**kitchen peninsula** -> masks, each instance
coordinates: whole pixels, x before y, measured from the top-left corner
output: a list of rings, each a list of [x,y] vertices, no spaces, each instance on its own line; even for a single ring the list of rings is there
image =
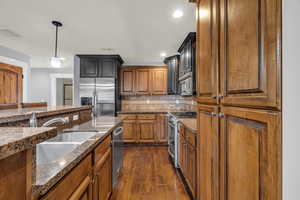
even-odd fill
[[[91,118],[91,106],[85,106],[77,107],[69,106],[60,106],[56,107],[42,107],[26,109],[18,109],[4,110],[0,111],[0,177],[0,183],[1,199],[16,199],[20,200],[37,199],[78,199],[81,197],[92,197],[109,196],[112,191],[111,183],[112,179],[111,174],[112,166],[111,134],[114,129],[121,124],[123,118],[117,117],[105,117]],[[39,127],[46,121],[60,117],[69,119],[65,125],[55,124],[56,127]],[[29,127],[29,121],[32,115],[35,111],[38,124],[37,128]],[[101,192],[98,187],[102,187]]]

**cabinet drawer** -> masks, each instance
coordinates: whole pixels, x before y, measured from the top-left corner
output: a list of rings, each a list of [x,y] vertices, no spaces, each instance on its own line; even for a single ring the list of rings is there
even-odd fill
[[[89,176],[92,166],[92,157],[90,153],[84,160],[80,162],[78,166],[75,168],[65,177],[49,192],[41,199],[44,200],[50,200],[65,199],[69,199],[73,192],[78,188],[80,184],[85,178]]]
[[[122,114],[118,116],[125,118],[123,119],[127,120],[135,120],[136,119],[136,115],[134,114]]]
[[[141,114],[137,115],[138,119],[143,120],[155,120],[156,119],[156,115],[154,114]]]
[[[187,142],[191,144],[191,145],[195,147],[196,143],[196,135],[187,129],[185,129],[185,137]]]
[[[106,138],[95,148],[94,153],[94,163],[97,163],[105,153],[110,146],[111,144],[111,136],[109,136]]]

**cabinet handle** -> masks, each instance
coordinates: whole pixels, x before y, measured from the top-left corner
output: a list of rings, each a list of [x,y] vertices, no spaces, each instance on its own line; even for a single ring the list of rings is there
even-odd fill
[[[224,98],[224,96],[225,95],[221,94],[220,95],[219,94],[217,98],[220,99]]]
[[[218,96],[216,95],[212,95],[211,98],[216,99],[217,99]]]
[[[221,118],[225,117],[225,114],[223,113],[219,113],[218,117],[219,116]]]

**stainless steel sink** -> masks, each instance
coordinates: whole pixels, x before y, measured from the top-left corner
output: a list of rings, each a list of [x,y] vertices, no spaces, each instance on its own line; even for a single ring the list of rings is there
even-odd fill
[[[66,155],[70,153],[86,141],[97,134],[97,132],[65,132],[67,133],[62,133],[59,135],[51,139],[41,143],[36,146],[36,153],[37,165],[43,164],[47,164],[63,160],[63,159]]]

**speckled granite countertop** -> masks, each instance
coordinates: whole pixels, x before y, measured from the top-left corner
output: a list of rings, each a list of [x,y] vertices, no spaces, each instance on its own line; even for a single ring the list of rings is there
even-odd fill
[[[0,123],[4,123],[29,119],[30,118],[32,113],[35,112],[37,115],[37,117],[41,117],[51,115],[59,114],[67,112],[79,111],[82,110],[88,109],[92,108],[89,106],[49,106],[47,107],[42,107],[28,108],[10,109],[4,110],[0,110]]]
[[[197,119],[195,118],[178,118],[176,119],[192,132],[194,133],[198,133],[197,123]]]
[[[62,133],[56,137],[37,145],[37,151],[36,178],[35,183],[33,189],[34,194],[43,195],[63,177],[69,172],[87,155],[107,136],[121,123],[123,118],[119,117],[99,117],[81,125],[75,126],[73,128],[65,130],[64,129],[65,133]],[[55,147],[51,149],[51,143],[55,143],[52,145],[64,145],[63,149]],[[57,149],[60,149],[58,153]]]
[[[23,127],[17,128],[19,127],[13,128],[9,128],[3,127],[5,128],[0,128],[0,159],[2,159],[9,156],[27,149],[33,147],[34,145],[44,141],[57,135],[57,131],[56,128],[21,128]]]
[[[186,110],[173,109],[157,110],[148,109],[146,110],[133,110],[119,111],[118,114],[150,114],[163,113],[178,112],[191,112]]]

